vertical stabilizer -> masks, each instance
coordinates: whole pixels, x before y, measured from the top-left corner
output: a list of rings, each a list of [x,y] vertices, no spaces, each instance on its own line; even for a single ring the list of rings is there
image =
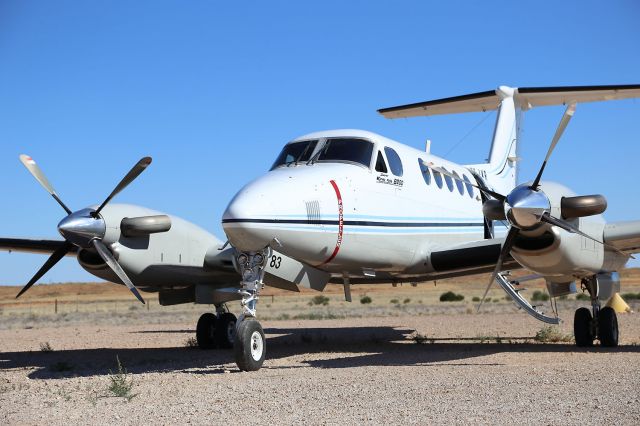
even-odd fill
[[[497,192],[504,194],[508,193],[515,187],[517,178],[517,154],[519,134],[519,128],[520,110],[514,101],[515,89],[501,85],[495,92],[501,99],[497,115],[488,162],[484,164],[478,164],[467,166],[474,170],[484,179],[488,186]]]

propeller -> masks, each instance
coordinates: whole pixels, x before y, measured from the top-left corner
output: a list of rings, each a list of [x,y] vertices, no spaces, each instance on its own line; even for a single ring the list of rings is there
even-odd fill
[[[72,212],[58,196],[53,187],[35,161],[29,156],[20,154],[20,160],[27,169],[41,185],[59,204],[67,212],[67,216],[58,223],[58,230],[65,239],[65,244],[53,252],[49,258],[17,295],[19,297],[33,286],[39,279],[62,259],[75,246],[86,249],[93,248],[111,269],[129,289],[140,302],[146,303],[139,292],[103,241],[106,231],[106,223],[99,213],[114,197],[138,177],[151,163],[151,157],[145,157],[137,162],[96,210],[87,208]]]
[[[471,185],[501,203],[507,220],[510,226],[495,267],[477,310],[479,311],[490,289],[502,267],[504,260],[511,250],[520,231],[533,228],[541,223],[545,223],[556,226],[568,232],[578,234],[605,246],[610,249],[628,256],[616,248],[605,243],[581,231],[570,223],[565,220],[551,216],[551,204],[546,194],[539,190],[541,179],[547,164],[553,152],[575,112],[576,102],[569,104],[564,113],[554,135],[544,160],[535,178],[531,184],[523,184],[516,187],[506,196],[491,190],[483,186],[467,182],[458,176],[432,164],[426,165],[434,171]],[[492,211],[499,206],[491,205],[487,211]],[[493,203],[497,202],[488,200]]]

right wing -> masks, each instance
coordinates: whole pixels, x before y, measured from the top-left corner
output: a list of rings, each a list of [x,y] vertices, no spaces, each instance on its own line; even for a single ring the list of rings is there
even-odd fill
[[[38,254],[51,254],[59,248],[67,243],[63,240],[48,240],[28,239],[6,238],[0,238],[0,251],[35,253]],[[77,246],[73,246],[66,256],[75,256],[78,250]]]

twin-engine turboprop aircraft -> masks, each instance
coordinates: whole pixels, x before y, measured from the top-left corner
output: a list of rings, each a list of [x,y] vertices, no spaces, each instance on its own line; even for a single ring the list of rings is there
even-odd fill
[[[258,294],[265,285],[296,291],[302,286],[322,291],[328,282],[343,284],[347,301],[351,299],[351,284],[417,282],[493,271],[489,285],[496,281],[526,312],[547,323],[558,323],[558,318],[540,311],[521,296],[518,286],[528,278],[510,279],[507,270],[523,267],[535,273],[529,278],[544,278],[552,298],[576,292],[576,281],[591,297],[591,308],[579,308],[574,315],[574,329],[577,346],[591,346],[596,339],[603,346],[618,345],[618,328],[615,310],[600,305],[619,290],[618,271],[633,253],[640,251],[640,221],[606,224],[601,215],[608,205],[602,195],[576,195],[560,184],[541,180],[546,165],[578,103],[640,97],[640,85],[532,88],[501,87],[490,91],[379,110],[384,117],[396,118],[498,110],[488,163],[462,166],[370,132],[358,130],[333,130],[308,134],[287,143],[269,171],[240,190],[228,205],[221,221],[228,240],[225,244],[204,230],[182,219],[136,206],[110,203],[111,199],[135,179],[151,162],[150,157],[139,161],[102,204],[73,212],[65,205],[31,157],[21,156],[21,161],[68,214],[57,227],[64,240],[0,239],[1,249],[52,254],[17,296],[25,292],[65,255],[75,255],[82,267],[97,277],[124,284],[144,303],[139,291],[158,292],[160,304],[200,303],[216,305],[216,313],[206,313],[198,320],[196,335],[201,348],[234,348],[236,362],[241,370],[259,370],[267,352],[264,332],[256,317]],[[536,106],[568,105],[535,179],[518,185],[517,178],[520,113]],[[227,311],[224,303],[240,299],[243,312],[239,319]],[[509,228],[505,238],[495,238],[493,221],[500,221]]]

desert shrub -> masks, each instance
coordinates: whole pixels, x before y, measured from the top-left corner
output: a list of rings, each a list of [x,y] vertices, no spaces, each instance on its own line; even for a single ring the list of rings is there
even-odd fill
[[[625,293],[621,295],[622,298],[626,300],[636,300],[640,299],[640,293]]]
[[[185,341],[184,346],[188,348],[198,348],[199,346],[196,338],[194,337],[190,337]]]
[[[569,334],[562,333],[558,327],[546,326],[548,327],[544,327],[536,333],[535,341],[543,343],[569,342],[573,341],[573,335]]]
[[[133,379],[129,378],[129,374],[125,368],[122,365],[118,357],[116,357],[117,363],[117,370],[115,373],[110,371],[110,384],[108,388],[109,391],[113,396],[125,398],[128,402],[137,395],[131,393],[133,386]]]
[[[411,301],[411,299],[409,298],[405,298],[407,299],[404,299],[403,303],[406,304],[410,303]]]
[[[314,297],[313,297],[311,301],[311,304],[316,305],[324,305],[324,306],[328,305],[330,300],[328,297],[322,295],[318,295]]]
[[[44,342],[40,343],[40,350],[43,352],[53,352],[53,348],[51,346],[49,342]]]
[[[399,302],[399,300],[397,299],[391,299],[390,302],[392,304],[398,304]]]
[[[584,293],[581,293],[576,295],[576,300],[579,300],[586,301],[590,300],[590,296],[588,294]]]
[[[441,295],[439,299],[442,302],[449,302],[460,301],[464,300],[464,296],[460,294],[457,294],[451,291],[449,291],[442,294]]]
[[[472,302],[480,302],[481,299],[479,298],[481,297],[475,296],[472,298]]]
[[[368,304],[372,303],[372,301],[371,297],[364,295],[366,296],[361,297],[360,302],[362,304]]]
[[[535,302],[540,301],[548,301],[549,299],[549,295],[538,290],[537,290],[533,292],[531,300]]]

